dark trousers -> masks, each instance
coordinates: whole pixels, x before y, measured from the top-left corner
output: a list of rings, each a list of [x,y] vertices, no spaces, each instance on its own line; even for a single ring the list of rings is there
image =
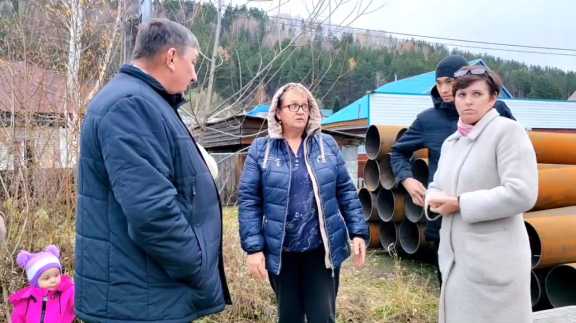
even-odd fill
[[[279,275],[269,273],[270,283],[276,295],[278,306],[279,323],[335,323],[335,310],[339,281],[339,268],[333,271],[325,268],[324,257],[325,253],[323,247],[312,251],[300,253],[283,252],[282,256],[281,271]]]

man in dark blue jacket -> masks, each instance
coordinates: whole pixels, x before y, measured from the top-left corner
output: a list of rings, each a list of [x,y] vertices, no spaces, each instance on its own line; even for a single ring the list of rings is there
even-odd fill
[[[200,151],[178,114],[177,109],[183,102],[182,94],[196,78],[195,65],[199,50],[197,40],[191,32],[181,25],[165,19],[155,19],[141,27],[137,36],[132,64],[122,66],[119,72],[90,103],[81,134],[78,186],[76,257],[76,309],[79,319],[90,322],[189,322],[202,316],[222,311],[230,299],[224,273],[222,251],[222,214],[217,188]]]
[[[456,131],[459,117],[454,104],[454,98],[452,92],[452,84],[455,72],[462,67],[469,64],[464,57],[457,55],[451,55],[440,61],[436,70],[436,84],[431,92],[432,100],[435,106],[420,113],[412,124],[393,147],[390,154],[391,165],[397,184],[402,184],[416,205],[423,206],[426,189],[424,185],[414,178],[410,162],[410,158],[415,151],[424,148],[428,148],[429,158],[429,181],[431,182],[436,171],[442,144],[447,137]],[[426,226],[426,239],[438,246],[441,220],[428,222]],[[495,108],[503,116],[514,119],[510,110],[503,101],[497,101]]]

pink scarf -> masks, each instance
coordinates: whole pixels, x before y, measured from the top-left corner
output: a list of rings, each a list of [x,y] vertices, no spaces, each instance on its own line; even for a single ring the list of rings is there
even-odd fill
[[[458,132],[463,136],[465,137],[471,132],[474,127],[474,125],[466,124],[461,121],[461,119],[459,119],[457,124],[458,128]]]

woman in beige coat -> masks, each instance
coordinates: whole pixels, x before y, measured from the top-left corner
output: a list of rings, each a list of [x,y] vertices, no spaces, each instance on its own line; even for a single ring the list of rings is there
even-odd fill
[[[519,123],[499,116],[493,107],[500,90],[501,83],[497,75],[481,66],[466,66],[455,73],[454,95],[456,107],[459,114],[458,131],[447,138],[443,145],[439,165],[426,197],[426,207],[442,216],[442,227],[440,233],[439,264],[443,279],[438,322],[445,323],[477,322],[504,323],[520,323],[531,322],[530,283],[530,247],[523,221],[522,213],[530,209],[536,202],[538,178],[536,157],[527,133]]]

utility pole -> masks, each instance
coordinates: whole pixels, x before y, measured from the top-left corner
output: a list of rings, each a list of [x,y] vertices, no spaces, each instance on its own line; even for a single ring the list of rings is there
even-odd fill
[[[140,11],[141,23],[145,23],[152,19],[152,0],[141,0],[140,7]]]
[[[222,8],[222,0],[218,0],[217,9],[217,21],[214,39],[213,49],[211,57],[209,77],[208,83],[206,103],[206,112],[210,112],[212,98],[216,64],[217,50],[218,52],[220,33],[221,28]]]
[[[151,19],[152,13],[152,5],[151,0],[140,0],[136,1],[130,0],[119,0],[122,4],[122,9],[124,20],[123,20],[122,43],[122,51],[123,63],[130,62],[139,23]]]

